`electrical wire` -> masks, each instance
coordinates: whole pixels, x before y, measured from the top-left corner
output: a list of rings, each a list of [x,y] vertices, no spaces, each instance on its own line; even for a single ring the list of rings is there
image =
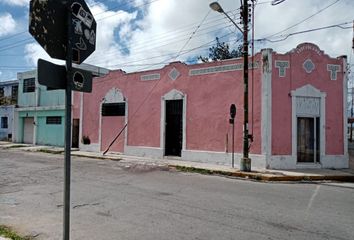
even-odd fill
[[[209,15],[211,11],[211,9],[209,9],[209,10],[205,16],[202,20],[201,22],[192,33],[191,35],[183,46],[177,54],[175,58],[174,59],[175,61],[176,59],[188,44],[193,37],[199,29],[202,24],[203,24],[205,20]]]
[[[325,7],[321,9],[315,13],[304,19],[299,22],[296,23],[282,30],[267,37],[265,38],[269,38],[273,36],[278,35],[278,34],[286,31],[290,29],[303,23],[308,20],[324,11],[334,5],[340,1],[342,0],[337,0],[333,2]]]
[[[352,27],[344,27],[340,25],[346,25],[352,22],[345,22],[343,23],[332,25],[316,28],[305,30],[291,33],[289,34],[276,36],[279,37],[284,37],[281,39],[275,40],[271,40],[267,38],[262,38],[254,40],[257,41],[266,41],[274,43],[275,42],[279,42],[283,41],[287,39],[291,36],[297,35],[300,34],[312,32],[327,29],[331,28],[335,28],[348,29]]]

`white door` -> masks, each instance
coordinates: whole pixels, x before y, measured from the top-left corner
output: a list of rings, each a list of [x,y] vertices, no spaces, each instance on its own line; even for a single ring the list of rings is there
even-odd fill
[[[33,144],[34,125],[34,118],[32,117],[28,117],[24,118],[24,125],[23,138],[23,142],[29,144]]]

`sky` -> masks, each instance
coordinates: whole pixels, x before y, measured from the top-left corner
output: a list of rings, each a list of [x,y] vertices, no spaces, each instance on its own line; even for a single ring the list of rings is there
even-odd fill
[[[111,69],[121,69],[127,72],[140,71],[160,68],[172,61],[181,61],[191,64],[197,62],[197,56],[208,56],[208,49],[215,44],[215,37],[229,44],[233,48],[242,43],[241,34],[235,26],[223,15],[210,9],[209,4],[214,0],[86,0],[97,23],[96,51],[83,62]],[[254,26],[255,52],[265,48],[270,48],[280,53],[288,52],[299,44],[305,42],[311,42],[317,45],[332,57],[347,55],[350,66],[354,68],[354,59],[352,45],[353,34],[354,6],[354,0],[286,0],[277,5],[272,5],[270,0],[258,0],[254,10]],[[15,80],[18,72],[28,71],[36,68],[38,58],[49,60],[56,63],[65,64],[61,60],[51,59],[47,54],[28,32],[29,0],[0,0],[0,81]],[[218,0],[224,10],[237,24],[240,20],[240,0]],[[319,28],[325,29],[312,31]],[[249,37],[253,36],[250,31]]]

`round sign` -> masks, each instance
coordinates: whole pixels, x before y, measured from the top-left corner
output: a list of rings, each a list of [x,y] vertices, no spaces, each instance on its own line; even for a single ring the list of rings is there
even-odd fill
[[[235,104],[231,104],[230,109],[230,115],[232,119],[234,119],[236,115],[236,108]]]

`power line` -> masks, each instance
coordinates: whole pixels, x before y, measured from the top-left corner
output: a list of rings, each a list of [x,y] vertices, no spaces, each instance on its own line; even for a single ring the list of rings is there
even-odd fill
[[[14,34],[7,37],[2,38],[1,37],[0,42],[5,40],[10,39],[17,36],[29,32],[26,30]],[[109,8],[106,10],[94,15],[95,16],[103,14],[103,13],[111,11],[117,9],[122,6],[124,5],[122,4],[116,6],[115,7]],[[119,13],[115,13],[109,16],[107,16],[101,19],[96,20],[96,21],[100,21],[107,18],[112,17],[116,15],[123,14],[123,12],[117,12]],[[136,6],[135,7],[135,8],[139,8],[139,7],[148,5],[154,2],[158,1],[160,0],[152,0],[152,1]],[[92,7],[101,4],[101,2],[98,2],[91,5],[89,6]],[[127,3],[131,3],[135,1],[134,0],[131,0]]]
[[[2,47],[0,50],[0,52],[8,50],[19,46],[23,46],[27,43],[30,43],[35,41],[31,38],[27,38],[22,40],[21,40],[16,43],[7,45],[5,45],[3,49]]]
[[[161,44],[161,38],[159,38],[159,36],[164,35],[166,35],[166,38],[170,36],[169,35],[173,36],[172,35],[167,33],[174,32],[182,31],[183,28],[191,28],[187,26],[195,26],[194,24],[190,24],[181,28],[180,31],[177,27],[177,30],[170,31],[154,37],[153,39],[157,39]],[[16,44],[18,43],[12,45],[8,45],[12,47],[10,47],[2,49],[0,49],[0,51],[4,51],[9,49],[21,46],[21,44]],[[125,47],[120,47],[119,50],[124,51],[129,50],[128,47],[132,46],[130,45],[129,45]],[[217,19],[215,21],[211,21],[211,20],[207,22],[208,24],[216,22],[221,20],[223,18],[216,18]],[[150,44],[148,45],[151,46],[151,39],[150,39],[144,43]],[[142,48],[147,49],[143,46],[139,47]],[[33,38],[28,38],[28,40],[32,39]],[[216,25],[214,25],[210,27],[214,27]],[[205,30],[207,28],[205,28],[201,30]],[[183,31],[187,31],[189,29],[187,29]],[[215,19],[215,18],[213,18],[211,19]],[[33,41],[32,41],[30,42],[35,42]],[[235,9],[234,11],[236,11]]]
[[[274,42],[278,42],[283,41],[292,36],[305,33],[317,31],[331,28],[335,28],[348,29],[352,27],[344,27],[340,25],[346,25],[352,22],[345,22],[339,24],[331,25],[323,27],[315,28],[292,33],[289,34],[276,36],[277,37],[284,37],[281,39],[275,40],[271,40],[267,38],[262,38],[254,40],[257,41],[266,41],[274,43]]]
[[[268,38],[274,36],[278,34],[286,31],[296,26],[297,26],[311,18],[319,14],[332,6],[342,0],[337,0],[333,2],[325,7],[321,9],[315,13],[304,19],[299,22],[296,23],[282,30],[267,37],[265,38]]]
[[[143,53],[147,51],[148,50],[160,49],[167,46],[174,45],[174,46],[179,43],[188,40],[190,40],[190,38],[181,38],[183,39],[178,39],[175,41],[169,41],[171,40],[161,42],[157,42],[158,45],[149,44],[151,45],[148,47],[141,46],[137,48],[132,48],[135,50],[134,53],[134,54],[138,55],[139,53]],[[106,57],[111,56],[115,54],[119,53],[119,51],[129,50],[129,48],[127,47],[120,47],[116,50],[115,50],[108,54],[105,54]],[[220,29],[215,29],[207,32],[201,33],[197,35],[196,36],[200,37],[204,35],[208,35],[212,33],[217,32],[223,29],[224,28]],[[98,56],[94,58],[89,60],[91,62],[101,57]],[[183,37],[187,35],[182,36]],[[185,46],[182,48],[183,49]]]

